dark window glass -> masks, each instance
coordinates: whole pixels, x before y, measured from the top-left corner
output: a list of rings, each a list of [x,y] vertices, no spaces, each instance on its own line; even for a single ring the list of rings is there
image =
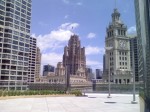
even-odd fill
[[[11,45],[9,44],[3,44],[3,47],[7,48],[11,48]]]
[[[14,46],[13,44],[12,48],[17,50],[18,48],[18,46]]]
[[[0,21],[0,25],[4,25],[4,22]]]
[[[3,49],[3,53],[11,53],[11,50],[9,49]]]
[[[0,9],[3,10],[5,10],[5,7],[0,5]]]
[[[13,44],[18,45],[18,41],[13,41]]]
[[[20,46],[24,46],[24,43],[20,42],[19,43]]]
[[[10,34],[4,34],[4,37],[12,38],[12,35]]]

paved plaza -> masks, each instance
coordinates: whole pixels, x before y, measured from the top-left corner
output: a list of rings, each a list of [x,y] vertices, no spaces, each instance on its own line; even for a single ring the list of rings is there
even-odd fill
[[[88,97],[76,97],[72,96],[58,97],[51,97],[29,98],[22,98],[12,99],[0,100],[0,112],[138,112],[140,111],[139,107],[139,100],[138,103],[138,104],[131,104],[132,98],[134,96],[127,94],[114,94],[113,93],[112,98],[107,98],[107,94],[88,94],[87,93]],[[136,98],[138,101],[138,97],[137,95]]]

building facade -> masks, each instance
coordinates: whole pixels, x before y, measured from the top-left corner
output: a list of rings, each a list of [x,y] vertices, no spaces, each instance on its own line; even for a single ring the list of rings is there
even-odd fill
[[[78,36],[74,34],[74,35],[71,36],[68,43],[68,46],[65,46],[64,50],[63,61],[63,66],[65,67],[66,71],[66,73],[68,81],[69,81],[70,78],[70,82],[68,83],[75,83],[86,82],[86,63],[85,48],[81,48],[81,44]]]
[[[102,79],[102,73],[101,69],[96,69],[96,79]]]
[[[36,50],[37,43],[36,42],[36,38],[30,37],[30,45],[29,58],[29,62],[28,75],[28,82],[34,82],[35,80],[36,64],[36,53],[37,55]]]
[[[41,59],[42,53],[41,55],[40,48],[38,47],[36,47],[36,64],[35,77],[35,81],[38,82],[40,81],[41,71]]]
[[[49,65],[44,65],[43,68],[43,76],[47,76],[51,74],[52,72],[52,74],[55,73],[55,67],[51,65],[47,64]]]
[[[92,68],[88,67],[86,67],[86,73],[87,71],[86,75],[87,73],[87,79],[88,81],[92,81],[92,79],[95,79],[94,74],[92,71]]]
[[[131,35],[127,37],[131,38],[130,39],[130,54],[131,68],[134,72],[135,76],[135,81],[138,82],[139,81],[138,68],[138,50],[137,46],[138,48],[137,43],[137,36]]]
[[[0,3],[0,87],[1,89],[5,89],[12,90],[10,89],[17,90],[26,90],[27,86],[28,74],[28,67],[30,38],[30,32],[31,12],[31,0],[1,0]]]
[[[119,84],[127,84],[132,82],[132,75],[130,65],[130,49],[129,38],[126,36],[127,26],[123,25],[125,24],[120,20],[120,14],[117,9],[114,9],[114,11],[112,14],[112,22],[111,22],[106,30],[105,47],[106,48],[105,51],[105,70],[104,75],[105,81],[108,81],[108,75],[110,75],[110,81]]]
[[[140,92],[140,111],[143,112],[150,112],[150,0],[135,0],[135,5],[136,23],[137,34],[138,48],[138,60],[139,74]]]

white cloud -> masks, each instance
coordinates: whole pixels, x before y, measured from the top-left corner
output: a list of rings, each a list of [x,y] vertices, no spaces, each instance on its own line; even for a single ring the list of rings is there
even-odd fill
[[[96,34],[94,33],[89,33],[87,36],[87,38],[91,38],[89,39],[94,38],[95,38]]]
[[[68,5],[73,5],[80,6],[84,4],[81,2],[75,2],[71,0],[62,0],[63,2],[64,3]]]
[[[97,61],[92,60],[88,59],[87,58],[86,64],[90,66],[94,69],[98,69],[96,68],[101,69],[103,68],[103,64]]]
[[[56,30],[51,31],[49,34],[35,36],[37,35],[33,34],[32,33],[32,37],[38,38],[37,39],[37,44],[39,48],[40,46],[40,48],[43,53],[47,51],[48,50],[54,50],[58,48],[64,47],[63,43],[68,41],[70,37],[73,33],[70,31],[72,27],[76,28],[80,25],[77,23],[66,23],[64,24],[63,24]]]
[[[78,23],[65,23],[63,24],[58,28],[60,28],[66,30],[71,30],[80,26],[79,25]]]
[[[54,52],[50,53],[48,53],[42,54],[42,65],[48,64],[56,66],[58,62],[62,62],[62,58],[63,54],[59,54]]]
[[[128,34],[136,34],[136,26],[132,26],[127,30]]]
[[[94,47],[90,46],[86,46],[88,47],[85,47],[85,54],[88,55],[100,54],[104,54],[105,51],[104,48]]]

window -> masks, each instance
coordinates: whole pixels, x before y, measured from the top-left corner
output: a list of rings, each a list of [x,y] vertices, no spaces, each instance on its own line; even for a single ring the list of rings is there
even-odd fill
[[[17,65],[17,61],[12,60],[11,63],[12,64]]]
[[[15,29],[19,29],[19,26],[15,25],[14,27]]]
[[[23,62],[18,62],[18,65],[23,65]]]
[[[12,59],[17,60],[17,56],[12,55]]]
[[[9,44],[3,44],[3,47],[7,48],[11,48],[11,45]]]
[[[5,70],[1,70],[1,74],[9,74],[9,71]]]
[[[19,51],[14,51],[13,49],[12,54],[17,54],[18,52]]]
[[[14,41],[13,39],[13,44],[18,45],[18,41]]]
[[[20,42],[19,43],[20,46],[24,46],[24,43]]]
[[[23,47],[19,47],[20,52],[21,51],[24,51],[24,48]]]
[[[13,39],[18,40],[18,36],[13,36]]]
[[[18,50],[18,46],[13,45],[12,48]]]

